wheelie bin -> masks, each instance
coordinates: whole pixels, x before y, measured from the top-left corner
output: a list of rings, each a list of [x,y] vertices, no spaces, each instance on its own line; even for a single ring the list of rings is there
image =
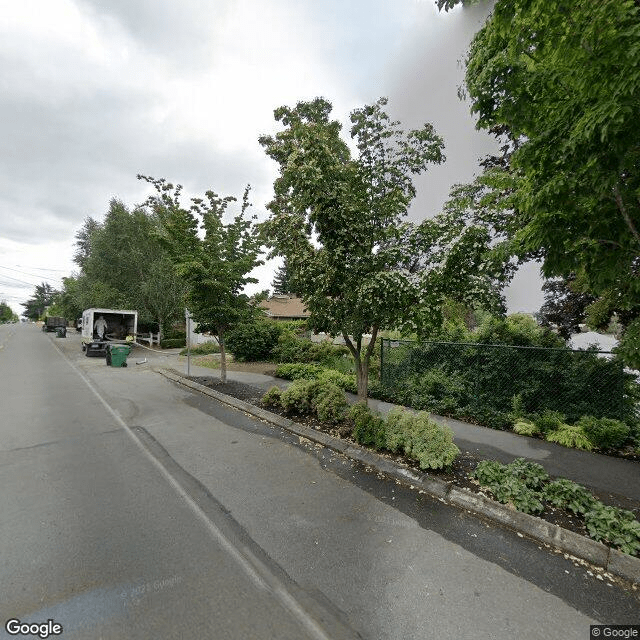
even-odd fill
[[[121,345],[110,345],[107,347],[106,358],[106,362],[108,366],[117,367],[127,367],[127,357],[130,352],[130,347],[126,345]]]

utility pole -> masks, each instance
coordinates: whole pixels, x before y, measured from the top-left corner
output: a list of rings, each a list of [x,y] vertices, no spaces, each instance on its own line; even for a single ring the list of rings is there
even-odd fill
[[[187,376],[190,377],[190,357],[191,335],[191,316],[187,308],[185,308],[186,330],[187,354]]]

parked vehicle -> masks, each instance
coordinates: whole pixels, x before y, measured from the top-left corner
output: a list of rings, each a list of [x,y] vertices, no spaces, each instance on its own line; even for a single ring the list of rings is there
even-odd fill
[[[84,310],[82,318],[82,348],[86,356],[106,356],[108,345],[119,344],[132,344],[136,338],[138,313],[133,310],[118,310],[98,308]]]
[[[67,321],[64,317],[46,316],[44,322],[42,329],[45,332],[51,332],[56,331],[60,326],[66,329]]]

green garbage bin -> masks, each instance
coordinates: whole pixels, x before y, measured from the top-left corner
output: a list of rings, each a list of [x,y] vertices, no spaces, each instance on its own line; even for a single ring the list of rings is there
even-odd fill
[[[66,337],[66,327],[57,327],[56,332],[57,337],[64,338],[62,337]]]
[[[107,365],[114,367],[127,367],[126,359],[130,352],[130,347],[126,345],[108,345],[106,356]]]

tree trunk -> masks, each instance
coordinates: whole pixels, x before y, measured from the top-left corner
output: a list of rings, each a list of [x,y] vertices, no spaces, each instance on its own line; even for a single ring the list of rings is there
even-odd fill
[[[368,380],[369,358],[365,356],[364,360],[360,360],[356,362],[357,372],[357,388],[358,392],[357,394],[359,402],[364,402],[365,405],[368,405]]]
[[[362,338],[360,335],[355,346],[347,334],[343,332],[343,337],[347,346],[353,355],[356,367],[357,387],[357,391],[358,401],[363,403],[368,406],[368,376],[370,359],[374,349],[378,331],[378,326],[373,326],[371,340],[363,354],[362,349]]]
[[[218,330],[218,339],[220,348],[221,360],[221,369],[220,378],[222,383],[226,383],[227,379],[226,357],[224,341],[224,331],[221,327]]]

